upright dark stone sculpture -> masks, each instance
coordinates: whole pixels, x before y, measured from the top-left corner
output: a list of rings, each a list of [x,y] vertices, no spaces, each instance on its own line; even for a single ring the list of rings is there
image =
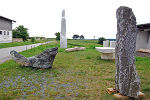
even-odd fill
[[[53,62],[57,53],[58,53],[58,48],[57,47],[55,48],[47,49],[47,50],[36,56],[34,56],[27,58],[23,56],[17,52],[13,50],[13,51],[10,52],[11,55],[13,59],[14,60],[18,63],[22,65],[23,66],[29,66],[37,68],[52,68]]]
[[[115,56],[116,66],[115,87],[118,92],[123,95],[126,96],[137,98],[138,98],[139,93],[140,89],[140,80],[138,75],[136,71],[135,62],[136,44],[136,34],[137,30],[136,23],[136,19],[132,11],[132,9],[127,7],[122,6],[118,8],[116,13],[117,21],[117,30],[116,41]]]

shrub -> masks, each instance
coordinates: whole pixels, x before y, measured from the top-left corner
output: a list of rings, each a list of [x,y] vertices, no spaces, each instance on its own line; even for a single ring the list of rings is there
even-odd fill
[[[80,36],[76,34],[75,35],[74,34],[72,38],[74,39],[78,39]]]
[[[22,41],[27,41],[27,40],[29,37],[28,28],[26,28],[22,25],[19,26],[12,30],[13,36],[13,38],[22,38],[24,40]]]
[[[83,35],[82,35],[78,37],[81,39],[85,39]]]
[[[89,49],[95,49],[95,45],[91,45],[90,44]]]
[[[102,46],[103,42],[104,40],[105,42],[105,38],[104,37],[100,37],[98,40],[98,44],[101,44]]]
[[[91,56],[86,56],[86,59],[91,59]]]
[[[56,40],[60,40],[60,32],[56,32],[55,34],[56,36]]]
[[[35,37],[31,37],[31,42],[35,42],[36,41]]]

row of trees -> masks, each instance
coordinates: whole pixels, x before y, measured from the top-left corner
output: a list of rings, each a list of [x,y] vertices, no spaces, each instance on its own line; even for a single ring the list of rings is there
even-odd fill
[[[12,30],[13,34],[13,38],[22,38],[24,42],[25,41],[29,38],[28,28],[26,28],[22,25],[19,26]],[[83,35],[80,35],[80,36],[76,34],[74,34],[72,38],[75,39],[85,39]],[[106,39],[104,37],[100,37],[98,40],[98,44],[103,44],[103,41]],[[60,40],[60,32],[56,32],[55,34],[56,36],[56,40]],[[31,40],[34,41],[36,40],[32,38]]]
[[[28,28],[26,28],[22,25],[19,26],[12,30],[13,36],[13,38],[22,38],[24,40],[22,41],[27,41],[28,38],[29,40],[29,37]],[[31,38],[31,42],[35,42],[36,40],[36,38],[35,37],[31,37],[30,40]],[[40,37],[41,39],[43,38],[41,37]]]
[[[24,42],[25,41],[29,38],[28,28],[26,28],[22,25],[19,26],[12,30],[13,34],[13,38],[22,38]],[[78,36],[80,35],[74,34],[72,38],[75,39],[84,39],[84,36],[82,35]],[[100,37],[98,40],[98,44],[103,44],[103,41],[106,39],[104,37]],[[56,40],[60,40],[60,32],[56,32],[55,34],[56,36]],[[31,40],[34,41],[36,40],[32,38]]]
[[[72,38],[75,39],[85,39],[83,35],[80,36],[76,34],[75,35],[74,34]]]
[[[75,35],[74,34],[72,38],[75,39],[85,39],[83,35],[80,36],[76,34]],[[60,32],[56,32],[55,34],[56,36],[56,40],[60,40]]]

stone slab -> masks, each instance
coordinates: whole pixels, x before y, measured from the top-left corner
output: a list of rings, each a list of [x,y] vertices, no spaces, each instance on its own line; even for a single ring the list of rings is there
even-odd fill
[[[84,47],[76,47],[74,48],[68,48],[64,51],[70,52],[75,51],[79,51],[87,49]]]
[[[97,51],[101,52],[102,53],[115,53],[115,48],[107,47],[95,47]]]
[[[115,48],[107,47],[96,47],[96,50],[100,52],[101,54],[101,59],[110,60],[116,59],[115,58]]]

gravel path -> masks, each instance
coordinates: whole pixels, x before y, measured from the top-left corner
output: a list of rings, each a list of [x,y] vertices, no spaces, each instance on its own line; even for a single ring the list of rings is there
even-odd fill
[[[38,46],[46,44],[51,42],[53,41],[47,41],[49,42],[40,43],[28,45],[20,46],[13,47],[5,48],[0,49],[0,64],[1,64],[6,61],[10,59],[11,59],[10,52],[10,51],[14,50],[18,52],[19,52],[29,49],[34,48]]]

